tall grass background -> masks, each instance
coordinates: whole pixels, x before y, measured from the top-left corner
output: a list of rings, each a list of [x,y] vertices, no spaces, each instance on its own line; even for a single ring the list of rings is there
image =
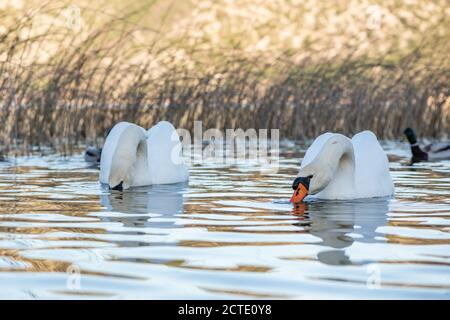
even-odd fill
[[[312,138],[325,131],[335,131],[350,135],[365,129],[373,130],[379,138],[394,139],[401,137],[403,129],[408,126],[415,128],[420,136],[443,138],[448,137],[450,125],[450,9],[447,1],[374,1],[352,0],[345,1],[279,0],[155,1],[133,0],[125,6],[119,1],[21,1],[2,0],[0,10],[0,150],[4,153],[44,146],[54,147],[70,153],[72,147],[81,144],[101,144],[107,131],[118,121],[131,121],[148,128],[159,120],[169,120],[177,127],[192,129],[195,120],[203,120],[203,128],[279,128],[281,137],[300,139]]]

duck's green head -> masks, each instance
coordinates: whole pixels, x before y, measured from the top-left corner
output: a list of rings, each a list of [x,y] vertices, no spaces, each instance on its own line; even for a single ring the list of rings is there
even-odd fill
[[[404,131],[404,133],[408,140],[410,144],[414,144],[418,142],[417,141],[415,133],[411,128],[406,128]]]

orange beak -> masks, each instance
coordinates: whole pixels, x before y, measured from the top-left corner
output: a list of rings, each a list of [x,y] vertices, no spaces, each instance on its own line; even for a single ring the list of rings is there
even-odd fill
[[[303,199],[308,195],[308,191],[305,186],[301,183],[300,182],[297,188],[294,192],[290,200],[290,202],[294,203],[294,204],[302,202]]]

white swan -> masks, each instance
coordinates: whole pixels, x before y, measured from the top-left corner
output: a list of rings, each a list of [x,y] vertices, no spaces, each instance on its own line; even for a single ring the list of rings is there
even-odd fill
[[[321,199],[351,199],[392,196],[394,192],[394,187],[389,170],[389,162],[374,133],[370,131],[363,131],[350,139],[343,135],[332,133],[325,133],[319,136],[308,149],[302,161],[298,175],[293,184],[294,194],[290,200],[294,203],[301,202],[305,196],[309,194]]]
[[[108,184],[111,189],[127,189],[131,187],[155,184],[167,184],[187,181],[189,176],[189,169],[181,157],[181,145],[178,134],[172,124],[166,121],[162,121],[147,131],[141,127],[131,123],[125,122],[121,122],[115,125],[107,137],[102,152],[100,163],[100,183]]]

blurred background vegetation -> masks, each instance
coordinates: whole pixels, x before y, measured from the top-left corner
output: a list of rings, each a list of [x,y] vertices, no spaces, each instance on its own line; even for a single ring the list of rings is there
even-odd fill
[[[281,137],[300,139],[312,138],[325,131],[335,131],[350,135],[365,129],[373,130],[380,138],[399,138],[405,126],[414,126],[420,136],[443,138],[448,136],[450,125],[449,79],[450,75],[450,8],[448,0],[427,1],[423,0],[327,0],[128,0],[71,0],[0,0],[0,148],[6,153],[14,143],[27,147],[45,145],[69,149],[74,145],[87,143],[101,144],[107,130],[118,121],[131,121],[148,128],[158,120],[168,120],[178,127],[192,129],[194,120],[203,120],[203,128],[279,128]]]

